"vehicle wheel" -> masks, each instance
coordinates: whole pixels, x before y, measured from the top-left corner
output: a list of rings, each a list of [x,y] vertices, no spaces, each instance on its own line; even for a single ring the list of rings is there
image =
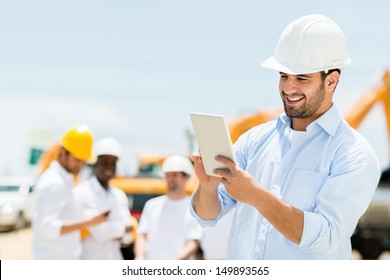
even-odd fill
[[[19,213],[18,217],[14,226],[14,230],[18,230],[22,229],[26,227],[26,222],[24,218],[23,213]]]
[[[383,251],[383,248],[381,243],[380,240],[374,239],[361,239],[360,242],[359,246],[356,248],[359,252],[364,260],[375,260],[379,258]]]

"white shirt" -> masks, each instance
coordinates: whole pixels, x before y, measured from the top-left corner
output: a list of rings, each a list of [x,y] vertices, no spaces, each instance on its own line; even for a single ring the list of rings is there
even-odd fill
[[[232,210],[224,216],[218,221],[216,225],[203,228],[203,235],[200,243],[203,253],[203,259],[208,260],[219,260],[226,259],[227,253],[228,240],[233,219],[234,215],[234,211]]]
[[[125,232],[125,227],[130,221],[130,213],[127,198],[125,194],[122,190],[111,186],[106,191],[100,184],[95,176],[77,186],[74,191],[75,197],[80,206],[84,218],[89,218],[98,214],[107,209],[111,209],[107,221],[88,229],[90,233],[82,242],[82,259],[107,259],[114,260],[123,259],[120,249],[121,241],[124,236],[131,236]]]
[[[76,231],[66,234],[60,235],[61,228],[64,222],[75,221],[79,219],[73,195],[73,187],[74,187],[72,175],[65,170],[57,161],[53,161],[49,167],[39,178],[34,192],[33,209],[33,216],[32,227],[33,231],[32,254],[34,259],[59,260],[66,260],[79,259],[81,254],[80,233]]]
[[[290,148],[300,144],[304,139],[306,137],[307,133],[306,131],[299,131],[291,129],[290,132],[289,141],[290,139]]]
[[[177,257],[184,248],[187,241],[192,240],[200,240],[202,233],[202,229],[193,217],[191,216],[189,207],[191,198],[187,197],[179,200],[171,200],[167,195],[163,195],[150,200],[145,204],[138,229],[138,234],[146,234],[147,238],[147,250],[145,259],[154,260],[168,260]]]

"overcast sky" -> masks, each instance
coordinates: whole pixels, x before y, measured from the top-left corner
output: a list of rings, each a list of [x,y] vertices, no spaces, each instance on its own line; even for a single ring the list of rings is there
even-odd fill
[[[185,134],[186,129],[191,129],[189,115],[191,111],[223,114],[230,117],[281,105],[277,89],[278,73],[260,67],[261,62],[271,56],[281,31],[291,21],[306,14],[319,13],[330,17],[340,25],[346,36],[352,63],[343,73],[335,97],[336,104],[344,115],[353,107],[361,95],[374,87],[384,70],[390,67],[390,4],[380,0],[368,1],[344,0],[316,1],[309,0],[295,1],[203,0],[191,1],[175,0],[153,1],[113,0],[73,0],[63,1],[41,0],[2,0],[0,7],[0,174],[18,172],[26,157],[26,147],[33,144],[43,145],[56,140],[67,128],[77,123],[84,123],[91,127],[96,138],[114,136],[125,146],[126,160],[147,153],[187,153],[189,147]],[[382,111],[379,106],[371,113],[360,129],[362,133],[373,145],[383,166],[387,166],[389,159],[389,143]],[[135,168],[133,162],[126,164],[126,168]]]

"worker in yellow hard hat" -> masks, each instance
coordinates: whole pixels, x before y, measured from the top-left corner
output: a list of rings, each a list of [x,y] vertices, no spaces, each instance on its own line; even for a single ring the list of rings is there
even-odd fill
[[[88,127],[84,125],[78,125],[67,131],[60,141],[60,148],[57,160],[52,161],[48,169],[43,172],[39,178],[35,190],[35,195],[33,203],[33,219],[32,223],[33,235],[33,243],[32,254],[34,259],[79,259],[81,255],[80,230],[103,222],[107,220],[108,209],[87,219],[82,219],[76,205],[73,194],[74,183],[72,174],[77,175],[84,165],[85,161],[91,157],[92,153],[93,136]]]
[[[213,226],[234,207],[235,213],[229,239],[227,259],[350,259],[352,251],[350,239],[360,217],[366,210],[374,193],[381,172],[376,155],[368,142],[345,122],[333,101],[333,97],[340,78],[341,69],[350,64],[345,37],[340,27],[331,19],[323,15],[311,14],[299,18],[288,24],[279,37],[273,56],[264,61],[262,66],[276,71],[279,76],[278,93],[284,106],[284,112],[277,119],[252,128],[241,136],[235,144],[235,162],[221,155],[215,159],[224,166],[214,170],[215,177],[205,173],[200,153],[194,154],[194,164],[199,184],[192,201],[192,213],[203,226]]]

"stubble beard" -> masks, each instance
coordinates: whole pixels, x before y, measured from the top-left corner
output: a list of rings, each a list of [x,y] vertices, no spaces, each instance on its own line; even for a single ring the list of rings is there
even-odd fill
[[[287,116],[288,116],[292,118],[307,118],[313,116],[318,110],[323,103],[323,102],[325,98],[325,89],[323,81],[314,94],[309,100],[304,93],[305,99],[304,104],[298,108],[296,108],[287,105],[285,100],[283,99],[284,110]],[[284,96],[284,91],[283,94]]]
[[[169,183],[168,186],[168,190],[173,193],[176,192],[177,192],[178,188],[179,188],[178,184],[174,183]]]

